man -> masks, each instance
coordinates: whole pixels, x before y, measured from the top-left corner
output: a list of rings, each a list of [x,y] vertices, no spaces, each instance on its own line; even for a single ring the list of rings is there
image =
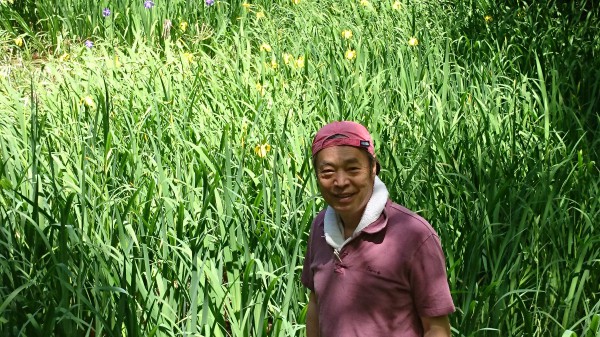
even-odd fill
[[[436,232],[423,218],[388,199],[388,192],[383,182],[378,178],[379,164],[376,160],[372,138],[364,126],[354,122],[345,121],[329,123],[317,132],[312,145],[312,159],[320,191],[328,207],[317,215],[313,222],[302,273],[302,282],[310,291],[306,323],[307,337],[377,337],[450,336],[449,314],[455,310],[447,281],[444,256]]]

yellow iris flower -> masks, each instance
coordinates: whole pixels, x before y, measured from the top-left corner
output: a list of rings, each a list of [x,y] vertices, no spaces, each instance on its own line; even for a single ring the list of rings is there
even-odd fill
[[[189,63],[192,63],[194,59],[194,58],[193,54],[186,52],[185,51],[182,55],[185,60]]]
[[[92,97],[90,96],[86,96],[81,99],[80,103],[87,107],[93,108],[94,106],[95,108],[95,103]]]
[[[187,29],[189,24],[187,23],[189,22],[183,21],[181,23],[180,21],[179,27],[182,32],[185,32]]]
[[[271,146],[267,143],[263,144],[260,144],[255,146],[254,150],[257,156],[261,157],[262,158],[266,157],[267,153],[271,150]]]
[[[265,52],[270,52],[272,51],[272,47],[268,44],[266,43],[262,43],[260,47],[260,50],[267,51]]]
[[[357,54],[355,50],[349,49],[345,52],[345,58],[349,60],[353,60],[355,59]]]
[[[291,54],[287,53],[283,53],[282,56],[284,63],[287,65],[292,61],[294,57]]]

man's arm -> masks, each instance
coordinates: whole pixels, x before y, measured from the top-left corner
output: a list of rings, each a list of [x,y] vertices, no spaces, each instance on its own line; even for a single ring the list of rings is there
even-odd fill
[[[424,337],[450,337],[451,333],[449,320],[447,314],[446,316],[432,317],[421,317],[424,333]]]
[[[319,337],[320,334],[319,329],[318,306],[317,298],[313,290],[310,294],[309,299],[306,317],[306,333],[307,337]]]

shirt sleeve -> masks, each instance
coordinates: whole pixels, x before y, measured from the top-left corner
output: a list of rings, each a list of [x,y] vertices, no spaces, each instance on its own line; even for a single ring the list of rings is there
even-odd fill
[[[312,257],[311,251],[312,249],[312,241],[314,229],[314,223],[313,221],[307,243],[306,253],[305,255],[301,277],[301,281],[304,286],[314,292],[314,286],[313,273],[311,269]]]
[[[417,250],[410,263],[410,279],[413,298],[418,314],[423,317],[428,317],[445,316],[455,311],[447,279],[445,262],[445,258],[437,235],[432,234],[425,240]]]

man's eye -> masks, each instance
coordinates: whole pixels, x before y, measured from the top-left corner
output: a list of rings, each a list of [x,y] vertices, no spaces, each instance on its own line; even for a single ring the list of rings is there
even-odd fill
[[[328,177],[332,175],[333,173],[333,171],[331,170],[325,170],[320,172],[319,171],[319,175],[322,177]]]

